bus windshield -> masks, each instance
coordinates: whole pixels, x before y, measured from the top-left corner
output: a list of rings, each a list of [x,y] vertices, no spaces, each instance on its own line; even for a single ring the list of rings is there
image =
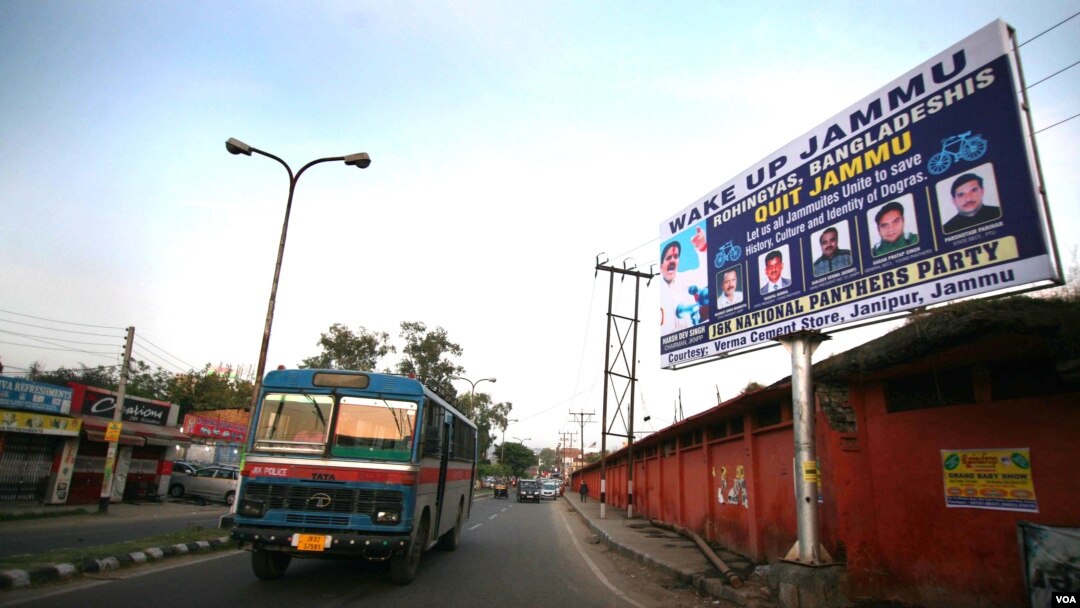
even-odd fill
[[[330,424],[333,408],[333,398],[326,395],[290,394],[278,394],[272,393],[265,396],[255,433],[254,450],[318,453],[323,451]]]
[[[411,455],[416,421],[417,403],[377,398],[342,397],[339,406],[336,430],[330,454],[336,457],[408,461]]]

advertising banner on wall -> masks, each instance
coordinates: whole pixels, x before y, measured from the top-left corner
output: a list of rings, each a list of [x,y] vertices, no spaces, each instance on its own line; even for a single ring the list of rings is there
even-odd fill
[[[1020,81],[1007,25],[997,20],[794,141],[660,224],[661,367],[672,368],[768,342],[788,333],[835,327],[978,294],[1048,280],[1061,281],[1044,202],[1038,193],[1033,148],[1019,102]]]
[[[245,441],[247,430],[246,426],[226,421],[202,417],[191,414],[187,414],[184,419],[183,428],[184,432],[194,437],[199,437],[217,439],[228,442],[241,443]]]
[[[1038,513],[1038,504],[1033,481],[1030,452],[1028,448],[1013,449],[961,450],[941,450],[941,458],[946,506],[950,508],[970,508]]]

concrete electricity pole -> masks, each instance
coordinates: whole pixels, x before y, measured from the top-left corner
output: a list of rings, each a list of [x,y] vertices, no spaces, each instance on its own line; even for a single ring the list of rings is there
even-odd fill
[[[109,440],[105,462],[103,479],[99,503],[99,513],[107,513],[111,498],[114,475],[114,470],[119,440],[119,430],[117,427],[113,437]],[[119,424],[122,419],[126,394],[126,383],[129,372],[131,355],[135,328],[130,326],[127,331],[125,348],[116,398],[113,411],[113,424]],[[108,438],[111,433],[107,433]]]

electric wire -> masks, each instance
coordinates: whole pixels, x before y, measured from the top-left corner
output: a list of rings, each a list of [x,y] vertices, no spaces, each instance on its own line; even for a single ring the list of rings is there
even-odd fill
[[[1043,35],[1053,30],[1079,15],[1080,15],[1080,12],[1077,12],[1058,23],[1020,44],[1018,47],[1021,47],[1037,39]]]
[[[127,330],[123,327],[118,327],[78,323],[40,317],[0,309],[0,313],[10,314],[22,317],[62,324],[101,329]]]
[[[163,348],[155,344],[143,336],[136,335],[136,340],[154,348],[160,353],[177,362],[178,362],[184,366],[189,370],[193,370],[197,367],[172,354]]]
[[[116,334],[105,334],[93,332],[86,332],[74,330],[64,329],[26,323],[0,318],[0,323],[9,323],[34,328],[67,333],[93,336],[100,337],[112,337]]]

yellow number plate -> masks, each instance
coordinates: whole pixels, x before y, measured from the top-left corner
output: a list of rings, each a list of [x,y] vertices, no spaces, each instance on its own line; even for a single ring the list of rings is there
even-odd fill
[[[297,544],[297,548],[302,551],[311,551],[320,552],[324,551],[326,537],[323,535],[299,534],[299,539]]]

